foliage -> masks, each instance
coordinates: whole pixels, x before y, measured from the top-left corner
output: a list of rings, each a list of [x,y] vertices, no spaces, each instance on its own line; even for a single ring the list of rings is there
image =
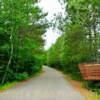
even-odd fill
[[[55,44],[53,44],[51,48],[48,51],[47,58],[48,65],[59,69],[65,72],[66,73],[70,74],[72,78],[78,80],[82,80],[82,79],[78,66],[79,63],[83,63],[98,62],[100,58],[98,52],[97,52],[100,47],[100,29],[99,31],[100,27],[100,5],[99,7],[100,1],[98,0],[59,0],[60,2],[64,1],[65,7],[65,15],[66,17],[62,19],[62,16],[58,16],[57,19],[57,27],[62,31],[62,33],[61,37],[59,37]],[[96,82],[92,82],[91,84],[88,82],[87,81],[88,87],[96,89],[98,84],[100,85],[100,83]],[[62,22],[60,23],[58,23],[58,22]]]
[[[38,0],[0,0],[0,84],[5,84],[3,83],[10,82],[16,80],[20,80],[24,79],[33,74],[41,70],[41,67],[43,63],[42,61],[44,58],[42,57],[43,53],[43,44],[42,35],[46,30],[47,26],[48,28],[48,23],[45,17],[47,14],[42,12],[42,10],[37,6]]]
[[[56,44],[53,45],[48,51],[48,63],[49,65],[54,67],[54,66],[61,70],[62,70],[66,73],[71,73],[73,78],[76,79],[81,79],[81,77],[79,76],[81,76],[78,68],[78,64],[81,62],[85,62],[86,61],[88,62],[90,56],[88,54],[90,53],[89,48],[89,43],[88,45],[87,41],[83,41],[87,39],[86,38],[84,34],[85,32],[80,26],[76,25],[73,25],[69,27],[69,32],[62,34],[63,35],[59,38],[58,39],[56,43]]]
[[[96,81],[85,81],[83,84],[83,86],[89,89],[90,90],[91,90],[97,94],[100,94],[100,83]]]
[[[21,81],[26,79],[30,76],[25,72],[17,74],[16,74],[15,78],[16,76],[16,80]]]

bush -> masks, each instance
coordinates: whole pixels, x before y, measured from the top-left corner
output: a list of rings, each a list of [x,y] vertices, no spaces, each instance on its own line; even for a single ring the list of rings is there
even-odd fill
[[[15,76],[17,81],[21,81],[29,78],[29,75],[25,72],[21,73],[17,73]]]
[[[100,82],[98,81],[84,81],[83,84],[83,86],[90,90],[93,90],[91,91],[98,93],[96,94],[100,94]]]

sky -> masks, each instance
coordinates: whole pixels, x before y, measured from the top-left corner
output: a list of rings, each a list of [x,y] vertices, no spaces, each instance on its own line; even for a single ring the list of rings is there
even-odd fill
[[[41,3],[40,1],[39,5],[41,9],[42,7],[44,12],[48,12],[47,20],[48,19],[50,21],[54,18],[54,14],[58,14],[60,12],[64,13],[62,12],[64,12],[61,5],[58,1],[59,0],[41,0]],[[49,28],[45,34],[45,39],[44,37],[45,41],[45,45],[44,48],[47,49],[54,43],[55,43],[57,38],[60,36],[56,31],[52,30],[52,28]]]

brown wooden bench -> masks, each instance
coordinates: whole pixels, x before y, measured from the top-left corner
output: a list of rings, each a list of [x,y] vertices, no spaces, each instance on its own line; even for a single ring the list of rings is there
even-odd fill
[[[91,80],[96,81],[100,81],[100,63],[91,63],[89,64],[79,64],[79,67],[82,74],[84,80]]]

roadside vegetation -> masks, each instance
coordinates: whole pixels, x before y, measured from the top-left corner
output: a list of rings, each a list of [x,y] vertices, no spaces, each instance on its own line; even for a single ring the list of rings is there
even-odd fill
[[[99,27],[100,21],[100,1],[96,0],[64,0],[65,8],[65,14],[66,14],[65,18],[61,18],[63,17],[60,15],[55,18],[56,19],[55,24],[57,23],[58,28],[62,31],[62,34],[58,39],[55,44],[53,44],[51,48],[47,51],[47,64],[52,67],[56,68],[62,71],[67,74],[69,74],[71,78],[75,80],[82,81],[85,87],[93,91],[98,94],[100,94],[100,81],[84,81],[79,70],[79,69],[78,65],[81,63],[95,63],[100,61],[100,53],[98,52],[97,52],[100,48],[100,29],[99,31],[100,25]],[[62,0],[59,1],[62,2]]]
[[[63,19],[61,14],[57,15],[53,21],[52,20],[52,25],[62,31],[62,32],[61,36],[57,39],[56,43],[52,45],[48,51],[44,51],[43,47],[44,45],[44,41],[42,38],[43,34],[45,33],[47,28],[49,27],[47,19],[46,20],[47,13],[43,13],[41,9],[39,8],[37,4],[40,0],[0,0],[0,84],[0,88],[1,90],[11,86],[17,82],[20,81],[27,79],[34,75],[42,70],[42,66],[44,63],[52,67],[60,70],[66,74],[67,74],[74,80],[76,80],[82,82],[83,86],[99,95],[100,93],[100,81],[84,81],[79,69],[78,65],[81,63],[91,63],[99,62],[100,60],[100,52],[96,52],[100,50],[100,0],[59,0],[60,4],[64,3],[65,9],[65,16]],[[95,100],[92,96],[91,100]]]
[[[0,0],[0,85],[3,85],[11,82],[24,80],[37,73],[41,71],[44,59],[44,55],[43,52],[44,52],[43,48],[44,42],[42,38],[42,36],[45,32],[47,27],[48,27],[48,23],[45,17],[46,17],[47,13],[43,13],[41,9],[37,6],[38,0]]]

